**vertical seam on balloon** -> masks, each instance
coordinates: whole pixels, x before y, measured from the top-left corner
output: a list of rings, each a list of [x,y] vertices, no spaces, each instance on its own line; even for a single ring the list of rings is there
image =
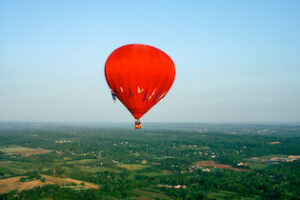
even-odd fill
[[[159,93],[160,95],[164,89],[163,85],[164,87],[164,80],[161,80],[163,76],[162,77],[162,73],[164,75],[164,73],[165,69],[161,69],[159,80],[159,82],[161,90]],[[163,62],[163,65],[161,66],[166,66],[164,62],[165,62],[165,59],[162,59],[162,55],[160,52],[159,56],[160,62]],[[157,98],[154,100],[155,101]]]
[[[127,80],[128,88],[128,96],[127,101],[128,99],[128,105],[129,103],[130,107],[131,110],[128,109],[133,116],[135,118],[133,114],[134,114],[135,103],[134,98],[129,98],[131,97],[133,97],[131,96],[135,94],[130,95],[131,92],[133,88],[132,87],[132,76],[131,78],[129,71],[131,70],[126,70],[126,77],[129,77],[125,80]],[[130,55],[128,56],[131,60],[132,59],[131,57],[132,53],[132,49],[131,48]],[[131,68],[133,66],[126,66]],[[135,45],[133,45],[133,48],[135,48]]]
[[[112,74],[111,73],[107,76],[110,78],[111,84],[110,86],[109,84],[111,91],[113,91],[115,86],[115,82],[113,78],[112,79]],[[116,55],[112,55],[112,59],[114,56]],[[110,63],[107,65],[110,66]]]
[[[126,85],[126,82],[128,81],[124,81],[122,78],[122,75],[125,74],[124,71],[124,67],[121,66],[124,66],[123,59],[118,59],[118,63],[116,71],[120,72],[118,73],[117,74],[117,82],[120,83],[122,83],[122,85],[124,87],[123,83],[124,84]],[[128,99],[124,93],[121,94],[120,95],[121,99],[120,100],[125,107],[126,107],[128,111],[129,110],[129,112],[132,112],[128,109],[126,105],[128,104]],[[121,85],[121,84],[118,84],[120,85]]]
[[[129,85],[128,90],[128,102],[130,105],[131,110],[130,111],[133,117],[135,118],[134,114],[136,102],[135,104],[135,98],[130,98],[133,97],[134,93],[131,92],[134,91],[133,84],[135,82],[132,82],[132,78],[136,78],[138,77],[131,77],[127,69],[127,73],[128,87]],[[133,58],[129,57],[132,55],[132,49],[130,49],[130,56],[127,56],[131,59]],[[135,48],[135,45],[133,45],[132,48]],[[137,75],[133,73],[134,76],[135,76]],[[132,66],[128,66],[131,67],[132,69]],[[132,64],[131,61],[130,63]],[[131,74],[132,76],[132,73]]]
[[[143,114],[144,114],[148,111],[147,106],[148,108],[148,102],[146,100],[148,92],[150,93],[151,89],[151,87],[149,87],[149,83],[151,83],[151,77],[152,76],[148,75],[147,74],[145,82],[146,84],[146,88],[147,88],[144,95],[145,100],[141,101],[142,105]],[[147,68],[145,69],[148,73],[150,71],[151,73],[151,60],[149,60],[150,66],[148,63],[146,66],[144,61],[143,64],[143,68]],[[152,50],[152,46],[151,48],[146,48],[146,59],[148,59],[152,56],[150,56],[151,52],[150,51]]]
[[[156,87],[154,91],[156,91],[156,88],[161,88],[163,85],[163,81],[161,81],[163,76],[162,75],[164,71],[164,66],[165,66],[162,59],[161,58],[162,54],[161,56],[161,52],[159,49],[159,52],[156,52],[158,56],[158,60],[157,60],[159,64],[160,68],[159,69],[158,77],[156,79],[156,83],[155,81]],[[150,101],[149,109],[153,107],[154,107],[154,106],[156,103],[154,98],[152,101]]]
[[[137,79],[137,86],[138,88],[135,89],[138,89],[139,87],[141,83],[141,71],[143,68],[144,67],[140,65],[144,63],[144,61],[143,63],[140,59],[138,64]],[[137,98],[135,103],[138,107],[137,109],[140,114],[141,111],[141,106],[142,106],[140,102],[140,94],[141,93],[137,92]]]
[[[135,105],[134,113],[137,113],[138,107],[137,101],[138,95],[136,91],[137,89],[137,85],[138,85],[140,81],[140,77],[138,76],[140,76],[139,71],[140,73],[140,64],[139,66],[140,61],[141,60],[137,59],[138,62],[137,69],[134,70],[136,70],[134,74],[135,77],[134,77],[136,80],[136,85],[132,85],[133,88],[130,89],[135,92],[134,93],[133,95],[137,95],[135,96],[137,97],[133,98],[132,97],[133,105]],[[133,48],[134,48],[134,49],[138,47],[135,44]]]

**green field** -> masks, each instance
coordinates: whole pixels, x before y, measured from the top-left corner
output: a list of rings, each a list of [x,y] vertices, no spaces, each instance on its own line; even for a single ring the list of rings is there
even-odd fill
[[[21,162],[15,161],[0,161],[0,167],[5,168],[7,168],[13,170],[19,170],[25,172],[23,171],[33,170],[36,166],[32,163]]]
[[[83,160],[78,160],[68,161],[67,164],[87,164],[92,163],[98,161],[98,159],[81,159]]]
[[[258,163],[254,163],[250,165],[249,164],[250,169],[256,170],[260,170],[265,168],[269,166],[268,165],[263,163],[260,163],[256,162]]]
[[[171,199],[173,198],[171,198],[165,194],[160,191],[152,190],[134,190],[130,193],[137,195],[139,197],[135,198],[131,198],[134,199],[143,199],[141,200],[159,199],[167,200]]]
[[[7,147],[0,147],[0,151],[7,153],[20,152],[33,151],[37,149],[34,149],[30,148],[19,146],[11,146]]]
[[[35,170],[38,167],[33,164],[34,163],[29,163],[13,161],[0,161],[0,173],[2,173],[4,177],[10,177],[10,176],[22,174],[27,172]]]
[[[275,154],[271,154],[269,155],[261,156],[261,158],[269,159],[275,157],[286,158],[290,155]]]
[[[41,154],[45,154],[50,152],[51,151],[40,148],[31,148],[23,147],[18,145],[15,145],[11,146],[4,146],[0,147],[0,152],[3,152],[7,154],[14,155],[28,156],[32,155]]]
[[[149,167],[149,165],[135,164],[121,164],[117,166],[119,167],[130,171],[135,170],[141,170],[145,168]]]
[[[173,156],[165,156],[161,157],[154,157],[154,159],[158,159],[158,160],[172,158],[176,158]]]
[[[225,191],[217,191],[219,192],[209,193],[208,193],[207,197],[209,197],[209,199],[222,200],[226,199],[235,200],[241,200],[239,199],[247,200],[251,200],[256,198],[246,197],[241,197],[240,195],[233,192]]]
[[[86,167],[79,169],[82,171],[93,173],[108,171],[114,172],[118,173],[122,171],[119,169],[107,167]]]
[[[171,174],[160,172],[141,172],[143,173],[138,173],[138,175],[142,175],[150,177],[151,177],[166,176]]]

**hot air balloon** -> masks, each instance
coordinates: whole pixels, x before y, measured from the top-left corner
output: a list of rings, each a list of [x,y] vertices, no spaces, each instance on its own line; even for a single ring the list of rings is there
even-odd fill
[[[118,48],[109,55],[105,64],[105,74],[106,80],[111,90],[114,99],[117,97],[131,113],[136,120],[135,127],[137,129],[142,128],[139,119],[150,109],[164,97],[170,89],[174,81],[175,75],[175,67],[171,58],[165,53],[159,49],[148,45],[140,44],[130,44]]]

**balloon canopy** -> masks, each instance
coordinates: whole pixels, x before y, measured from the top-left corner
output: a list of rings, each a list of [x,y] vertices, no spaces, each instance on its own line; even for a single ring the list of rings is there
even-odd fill
[[[118,98],[131,113],[135,119],[140,119],[144,114],[164,97],[170,89],[175,79],[175,67],[171,58],[164,52],[154,47],[141,44],[129,44],[121,47],[112,52],[108,58],[105,65],[105,76],[112,93]]]

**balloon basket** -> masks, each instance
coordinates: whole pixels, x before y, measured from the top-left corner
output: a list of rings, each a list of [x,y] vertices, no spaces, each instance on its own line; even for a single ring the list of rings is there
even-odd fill
[[[135,125],[135,129],[141,129],[142,128],[140,124],[139,125]]]

